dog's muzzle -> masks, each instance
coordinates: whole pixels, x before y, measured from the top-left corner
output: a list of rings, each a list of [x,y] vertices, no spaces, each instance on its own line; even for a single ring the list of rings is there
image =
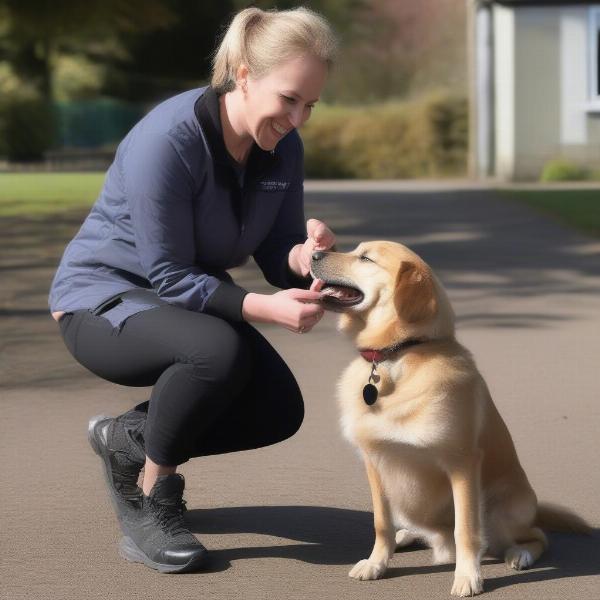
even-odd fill
[[[332,262],[326,258],[337,253],[317,251],[312,256],[311,272],[315,278],[321,279],[324,283],[322,290],[322,302],[325,308],[339,312],[343,312],[344,310],[362,302],[364,295],[360,289],[349,279],[340,275]]]

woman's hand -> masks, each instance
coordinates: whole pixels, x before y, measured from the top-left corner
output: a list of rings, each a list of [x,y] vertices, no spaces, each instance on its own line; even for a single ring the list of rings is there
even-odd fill
[[[310,290],[296,289],[294,288],[277,292],[271,295],[248,293],[244,298],[242,309],[243,318],[247,321],[267,322],[281,325],[291,331],[298,333],[305,333],[311,330],[323,316],[324,310],[320,304],[322,281],[317,279],[312,284]]]
[[[310,271],[313,251],[324,251],[332,249],[336,242],[335,236],[329,227],[322,222],[316,219],[309,219],[307,222],[307,240],[302,244],[295,246],[290,253],[289,260],[290,268],[297,274],[303,277],[309,276]]]

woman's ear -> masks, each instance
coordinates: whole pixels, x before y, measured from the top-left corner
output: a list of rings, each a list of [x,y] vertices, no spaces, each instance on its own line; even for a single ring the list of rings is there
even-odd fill
[[[245,95],[247,91],[247,86],[248,70],[247,66],[242,63],[238,67],[236,74],[236,83],[240,88]]]
[[[394,298],[395,307],[400,320],[409,323],[414,323],[431,318],[435,315],[437,305],[432,278],[428,269],[409,261],[402,261],[397,277]]]

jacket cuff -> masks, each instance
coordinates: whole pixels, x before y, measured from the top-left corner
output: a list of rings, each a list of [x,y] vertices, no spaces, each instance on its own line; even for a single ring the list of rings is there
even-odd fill
[[[230,321],[235,321],[239,322],[243,321],[242,312],[242,306],[244,298],[248,291],[232,283],[226,282],[221,282],[208,299],[204,308],[205,313],[224,318]]]

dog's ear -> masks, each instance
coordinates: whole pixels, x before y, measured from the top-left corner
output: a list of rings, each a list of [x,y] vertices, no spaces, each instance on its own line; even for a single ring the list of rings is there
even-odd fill
[[[394,302],[399,318],[403,321],[409,323],[415,323],[434,316],[437,306],[432,278],[428,270],[410,261],[403,261],[398,272],[394,296]]]

